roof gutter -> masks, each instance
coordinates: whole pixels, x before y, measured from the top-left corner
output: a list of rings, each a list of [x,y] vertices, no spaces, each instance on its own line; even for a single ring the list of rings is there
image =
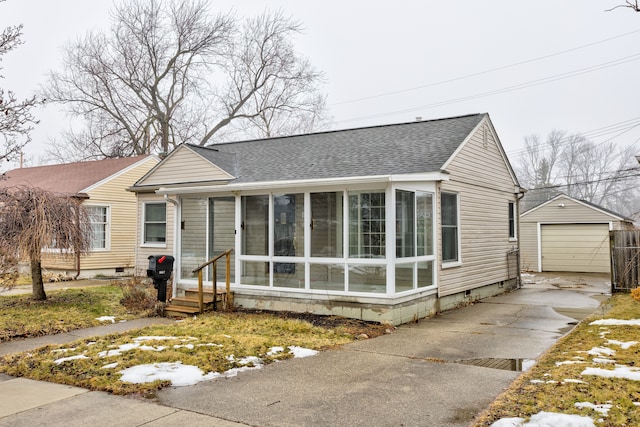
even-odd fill
[[[323,179],[293,180],[240,183],[222,185],[207,185],[203,186],[179,187],[162,186],[155,192],[162,195],[222,192],[249,190],[266,190],[281,189],[295,187],[315,187],[331,185],[333,186],[396,182],[435,181],[449,181],[449,174],[444,172],[436,172],[413,174],[383,175],[373,176],[346,177]]]

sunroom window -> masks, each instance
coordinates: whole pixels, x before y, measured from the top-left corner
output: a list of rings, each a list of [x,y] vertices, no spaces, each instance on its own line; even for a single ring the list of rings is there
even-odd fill
[[[311,213],[311,230],[310,234],[311,252],[312,257],[343,257],[343,200],[342,193],[332,192],[325,192],[323,193],[310,193]]]
[[[385,258],[386,233],[385,226],[385,192],[361,192],[359,193],[349,193],[349,256],[353,258]]]

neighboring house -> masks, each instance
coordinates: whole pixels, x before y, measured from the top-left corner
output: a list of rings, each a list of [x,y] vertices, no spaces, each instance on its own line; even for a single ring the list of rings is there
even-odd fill
[[[594,204],[573,198],[563,194],[559,195],[521,214],[520,223],[521,268],[525,270],[540,272],[546,271],[606,273],[610,273],[609,231],[632,228],[632,220]]]
[[[83,205],[87,208],[92,219],[93,237],[91,252],[81,257],[72,258],[56,256],[56,250],[49,250],[43,253],[42,265],[45,270],[53,273],[82,278],[101,276],[131,275],[135,273],[136,221],[136,195],[126,190],[159,162],[155,156],[139,156],[134,157],[14,169],[5,173],[0,182],[0,187],[9,187],[22,185],[41,189],[55,193],[83,198]]]
[[[213,145],[208,147],[181,144],[130,189],[138,194],[140,218],[137,268],[146,268],[148,256],[166,254],[176,256],[173,296],[196,284],[193,269],[224,250],[232,248],[231,282],[236,306],[328,314],[400,324],[513,288],[518,278],[517,256],[517,233],[519,185],[487,113],[452,118]],[[217,281],[224,284],[224,274],[219,274]],[[211,285],[210,270],[204,275]]]

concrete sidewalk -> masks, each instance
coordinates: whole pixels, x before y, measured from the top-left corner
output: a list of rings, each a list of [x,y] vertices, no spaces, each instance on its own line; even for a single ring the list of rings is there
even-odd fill
[[[243,373],[235,377],[204,382],[194,386],[165,388],[151,401],[122,397],[65,386],[0,376],[0,426],[58,425],[63,426],[167,426],[181,423],[201,426],[309,426],[467,426],[474,416],[488,406],[521,372],[477,366],[477,361],[487,359],[534,360],[586,315],[597,310],[610,287],[606,276],[577,276],[537,275],[525,277],[522,289],[409,325],[401,326],[396,332],[375,339],[358,341],[336,350],[321,352],[318,356],[267,365],[261,370]]]

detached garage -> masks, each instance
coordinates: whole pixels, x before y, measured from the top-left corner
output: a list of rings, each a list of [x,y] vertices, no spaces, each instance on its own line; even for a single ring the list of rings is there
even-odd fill
[[[561,194],[552,199],[521,214],[520,219],[521,268],[525,270],[540,272],[544,271],[606,273],[610,272],[609,239],[609,231],[632,228],[631,220],[599,206]]]

